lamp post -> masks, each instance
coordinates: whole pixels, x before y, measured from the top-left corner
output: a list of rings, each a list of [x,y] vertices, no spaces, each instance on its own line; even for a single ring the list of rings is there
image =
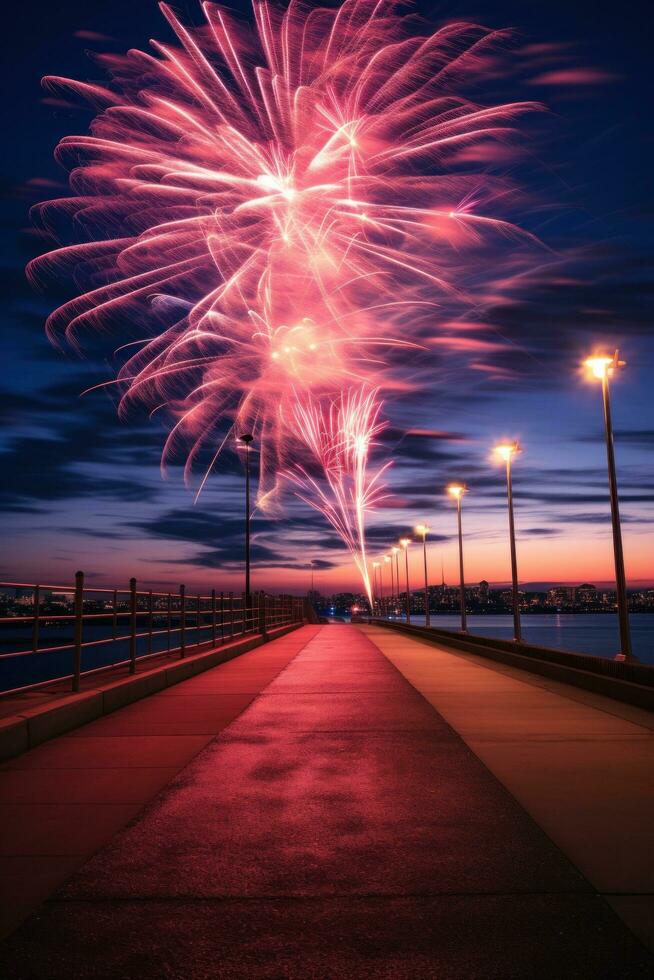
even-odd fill
[[[411,539],[406,538],[402,538],[399,543],[404,550],[405,556],[406,589],[406,621],[408,625],[410,622],[410,603],[409,580],[408,555],[408,548],[412,542]]]
[[[391,604],[392,606],[394,588],[393,587],[393,569],[392,560],[389,555],[384,555],[383,558],[385,564],[390,564],[391,582],[391,589],[390,596]],[[389,613],[390,607],[387,603],[387,616]]]
[[[245,469],[245,572],[245,606],[248,610],[251,604],[250,597],[250,445],[253,440],[253,434],[247,433],[240,436],[240,441],[245,444],[246,448]]]
[[[313,605],[315,602],[314,573],[315,560],[311,560],[310,563],[310,600]]]
[[[523,451],[517,441],[513,443],[501,444],[495,447],[495,452],[505,463],[506,469],[507,496],[509,523],[510,545],[512,580],[512,594],[514,629],[514,641],[522,642],[519,596],[517,558],[515,535],[512,481],[512,458]]]
[[[391,550],[391,555],[395,557],[395,571],[396,593],[397,599],[396,606],[396,610],[399,604],[400,581],[399,578],[399,555],[400,549],[395,546]]]
[[[465,592],[463,550],[462,521],[462,499],[464,494],[468,492],[468,488],[462,484],[450,484],[447,489],[449,494],[456,500],[457,508],[459,551],[460,593],[461,623],[461,632],[465,634],[467,630],[466,605]]]
[[[380,567],[379,562],[373,562],[373,590],[374,594],[373,601],[373,605],[377,605],[379,602],[379,595],[377,587],[377,571]]]
[[[427,557],[426,548],[426,538],[429,528],[424,524],[420,524],[415,527],[415,531],[422,536],[423,546],[424,579],[425,587],[425,623],[428,628],[430,625],[430,614],[429,601],[428,578]]]
[[[383,580],[383,566],[382,561],[378,562],[379,572],[380,596],[380,612],[383,618],[384,612],[384,603]]]
[[[619,368],[625,366],[625,362],[619,360],[619,353],[617,349],[613,356],[594,356],[586,360],[585,364],[593,377],[601,381],[610,496],[613,541],[620,642],[620,651],[614,658],[619,661],[634,660],[631,642],[623,551],[614,450],[614,442],[610,404],[609,379],[613,372]]]

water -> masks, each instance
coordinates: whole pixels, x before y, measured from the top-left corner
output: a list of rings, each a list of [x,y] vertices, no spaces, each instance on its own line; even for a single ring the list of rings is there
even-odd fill
[[[610,614],[534,614],[523,616],[521,620],[524,641],[535,645],[554,648],[608,658],[613,658],[619,650],[617,618]],[[630,617],[633,651],[640,662],[654,665],[654,614],[634,613]],[[513,621],[511,615],[469,615],[467,619],[469,632],[477,635],[509,640],[513,639]],[[456,615],[431,615],[431,625],[436,628],[455,631],[460,630],[460,618]],[[411,615],[411,623],[425,626],[425,615]]]
[[[19,656],[0,658],[0,692],[65,676],[72,672],[73,652],[69,648]],[[111,627],[103,623],[87,622],[84,626],[84,642],[89,645],[84,647],[82,653],[82,670],[86,671],[125,661],[129,656],[129,639],[120,639],[110,643],[104,642],[112,636]],[[169,641],[174,649],[179,646],[179,619],[173,616],[170,641],[165,631],[153,636],[150,648],[147,635],[137,638],[136,651],[137,658],[152,653],[165,652],[169,647]],[[10,625],[0,633],[0,653],[9,653],[29,647],[31,640],[31,626]],[[44,625],[40,632],[40,641],[43,646],[57,647],[73,643],[72,624],[56,626]],[[209,640],[212,632],[205,625],[199,629],[187,624],[186,631],[187,654],[195,653],[195,644]],[[225,637],[230,638],[229,622],[225,624]],[[240,633],[240,624],[235,622],[236,635]],[[155,621],[155,629],[162,628]]]
[[[522,617],[523,636],[526,643],[609,658],[613,658],[619,649],[617,618],[609,614],[537,614]],[[14,658],[0,658],[0,691],[59,677],[71,672],[73,655],[69,649]],[[91,623],[84,626],[84,639],[91,644],[83,650],[83,669],[87,670],[124,660],[128,657],[129,647],[127,640],[106,644],[97,642],[112,635],[108,626],[98,623]],[[654,614],[641,614],[630,616],[634,653],[642,663],[654,665]],[[468,615],[469,632],[478,635],[510,640],[514,634],[511,615]],[[24,649],[30,643],[30,629],[15,626],[0,638],[0,652],[9,652],[13,649]],[[41,643],[56,645],[72,642],[71,627],[44,627],[41,632]],[[461,627],[458,615],[432,615],[432,625],[437,628],[456,631]],[[190,653],[196,641],[209,639],[206,628],[200,633],[190,626],[185,630]],[[166,633],[153,637],[152,652],[164,651],[169,643]],[[147,637],[141,637],[137,643],[137,657],[148,653]],[[177,620],[173,623],[172,646],[179,645]],[[425,616],[413,615],[410,620],[417,625],[425,625]],[[349,617],[338,610],[333,620],[349,621]]]

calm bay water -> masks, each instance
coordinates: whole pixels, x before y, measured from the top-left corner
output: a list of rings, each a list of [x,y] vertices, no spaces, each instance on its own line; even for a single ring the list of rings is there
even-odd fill
[[[550,614],[522,616],[523,636],[527,643],[609,658],[614,657],[619,648],[617,618],[607,614]],[[72,651],[68,649],[15,657],[0,658],[0,691],[64,676],[70,672],[72,665]],[[85,624],[84,641],[90,645],[83,650],[83,669],[88,670],[124,660],[128,657],[129,646],[126,640],[108,644],[100,642],[111,636],[110,628],[103,623]],[[642,663],[654,665],[654,614],[634,614],[630,617],[634,653]],[[469,615],[468,626],[472,634],[511,640],[513,633],[511,615]],[[0,635],[0,652],[6,653],[27,648],[31,640],[30,629],[16,626]],[[41,642],[56,645],[73,642],[69,627],[60,628],[44,626],[41,632]],[[431,624],[437,628],[455,631],[461,626],[457,615],[433,615]],[[190,626],[187,630],[187,643],[191,649],[196,640],[207,640],[207,632],[198,633]],[[165,651],[168,641],[166,634],[153,637],[152,652]],[[137,644],[137,656],[148,653],[147,637],[141,637]],[[411,621],[424,626],[424,616],[413,615]],[[347,621],[348,617],[335,612],[334,621]],[[173,631],[173,647],[179,642]]]
[[[609,614],[535,614],[522,617],[523,639],[527,643],[609,658],[613,658],[619,649],[617,617]],[[654,614],[636,614],[630,616],[633,652],[641,662],[654,665]],[[468,630],[477,635],[510,640],[513,636],[513,624],[511,615],[468,615]],[[431,625],[437,628],[456,631],[460,628],[460,618],[455,615],[432,615]],[[425,616],[411,616],[412,623],[425,625]]]

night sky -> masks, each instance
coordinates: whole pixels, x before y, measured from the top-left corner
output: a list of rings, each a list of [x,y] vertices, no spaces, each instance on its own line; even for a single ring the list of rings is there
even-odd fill
[[[393,458],[388,500],[369,520],[372,552],[381,553],[421,520],[432,526],[431,578],[456,579],[455,515],[442,490],[451,479],[464,479],[472,490],[465,500],[468,581],[506,582],[510,572],[502,469],[489,458],[494,442],[517,437],[525,449],[514,470],[521,576],[523,583],[611,581],[612,559],[600,391],[581,376],[578,364],[593,351],[618,347],[628,366],[612,386],[628,580],[634,586],[654,581],[654,336],[652,332],[652,142],[648,5],[635,3],[471,1],[467,4],[429,4],[419,7],[437,23],[458,18],[515,29],[513,78],[489,81],[489,93],[544,101],[550,108],[534,128],[522,174],[535,203],[525,208],[524,224],[547,245],[547,255],[508,302],[495,304],[457,342],[434,342],[427,388],[385,404],[390,424],[377,451],[377,459]],[[94,582],[122,585],[134,574],[142,583],[238,586],[242,545],[242,473],[238,460],[225,456],[197,506],[174,465],[164,483],[158,469],[164,429],[147,421],[119,422],[108,394],[78,397],[81,390],[110,376],[107,365],[55,351],[44,337],[44,321],[58,297],[36,294],[25,280],[24,264],[49,245],[29,227],[29,205],[62,192],[66,174],[53,162],[53,149],[61,136],[86,129],[90,113],[47,103],[39,83],[44,74],[100,78],[85,52],[147,47],[149,37],[171,37],[152,0],[62,0],[57,4],[37,2],[12,5],[5,13],[2,267],[3,271],[2,469],[3,551],[0,573],[5,580],[68,582],[78,567]],[[339,539],[289,493],[284,514],[277,520],[255,517],[254,586],[307,590],[309,560],[317,562],[316,586],[324,592],[358,585],[352,564]],[[185,18],[197,19],[197,4],[188,0],[174,6]],[[447,324],[435,324],[434,336],[448,337]]]

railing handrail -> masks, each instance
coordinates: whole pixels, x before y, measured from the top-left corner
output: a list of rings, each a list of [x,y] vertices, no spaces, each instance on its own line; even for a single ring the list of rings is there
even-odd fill
[[[253,592],[248,596],[212,589],[210,593],[188,592],[183,584],[175,591],[162,592],[137,588],[137,581],[132,577],[127,588],[86,587],[83,572],[77,572],[73,586],[17,582],[0,582],[0,590],[17,589],[32,591],[31,612],[14,616],[0,616],[0,627],[14,625],[27,628],[32,624],[31,648],[0,653],[0,663],[9,659],[72,651],[72,670],[49,681],[71,677],[73,691],[78,691],[83,667],[83,651],[127,642],[129,656],[113,663],[130,663],[130,674],[135,672],[137,659],[153,654],[153,639],[167,635],[166,649],[155,653],[179,653],[180,657],[186,656],[188,648],[208,644],[219,645],[249,633],[265,635],[269,629],[304,620],[304,600],[287,594],[273,596],[261,591]],[[45,646],[42,641],[41,628],[48,625],[73,626],[73,639],[61,644]],[[44,601],[43,593],[52,591],[70,597],[74,609],[70,612],[49,612],[42,608]],[[88,639],[84,637],[84,624],[104,622],[111,626],[111,636]],[[111,596],[111,601],[99,611],[87,609],[95,596]],[[139,641],[146,640],[147,650],[139,652]],[[172,647],[171,641],[174,634],[180,646]],[[167,600],[158,607],[154,602],[159,599]]]
[[[650,687],[654,686],[654,665],[630,661],[620,661],[578,651],[543,646],[523,641],[519,642],[511,640],[475,633],[464,634],[460,631],[447,630],[441,627],[426,626],[390,620],[377,616],[363,616],[356,619],[393,628],[397,627],[401,631],[437,639],[452,640],[457,643],[480,648],[485,646],[521,655],[526,658],[540,659],[594,673],[617,677],[624,680]]]

